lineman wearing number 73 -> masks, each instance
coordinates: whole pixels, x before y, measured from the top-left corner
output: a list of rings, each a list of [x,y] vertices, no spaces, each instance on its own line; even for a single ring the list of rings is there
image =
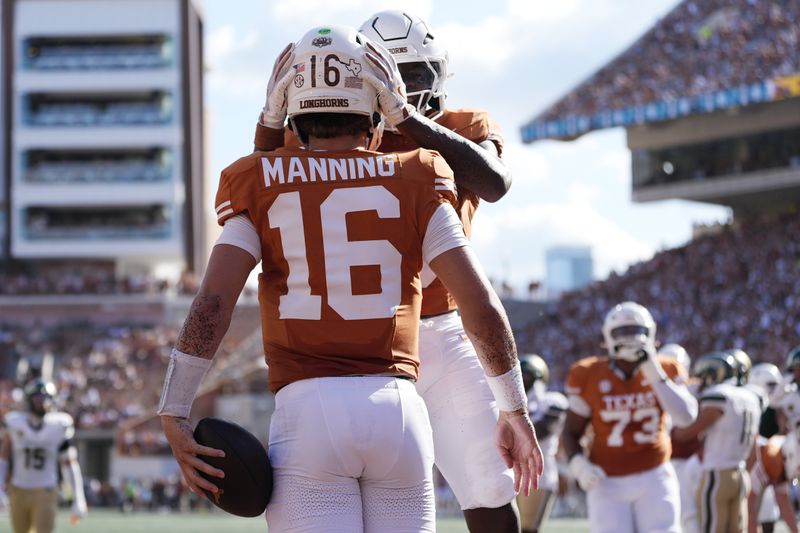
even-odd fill
[[[587,358],[579,361],[570,368],[565,385],[569,406],[562,441],[569,460],[569,469],[586,492],[591,533],[680,533],[680,498],[677,478],[670,461],[671,445],[666,426],[668,414],[674,427],[688,426],[697,415],[697,402],[685,385],[686,372],[673,358],[657,356],[655,341],[656,324],[646,308],[634,302],[625,302],[615,306],[606,316],[602,329],[608,356]],[[587,455],[582,452],[581,440],[588,426],[594,431]]]

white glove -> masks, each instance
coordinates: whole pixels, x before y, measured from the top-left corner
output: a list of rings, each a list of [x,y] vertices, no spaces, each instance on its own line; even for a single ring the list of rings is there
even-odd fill
[[[602,479],[606,478],[606,474],[602,468],[597,465],[592,463],[581,453],[577,453],[569,460],[569,470],[577,481],[579,485],[584,491],[588,491],[595,487]]]
[[[290,64],[294,58],[294,44],[290,42],[278,56],[274,64],[267,87],[265,103],[259,118],[259,123],[264,126],[275,129],[283,129],[287,113],[288,101],[286,95],[286,89],[293,79],[295,74]]]
[[[371,42],[366,42],[366,46],[369,51],[364,54],[364,58],[373,68],[377,76],[367,72],[362,72],[363,79],[372,85],[376,89],[380,110],[391,127],[404,121],[416,113],[416,108],[407,102],[405,86],[394,59],[388,51]]]
[[[661,382],[666,381],[668,378],[665,372],[657,359],[655,346],[651,343],[648,343],[642,348],[643,356],[639,366],[641,372],[646,381],[652,385]]]

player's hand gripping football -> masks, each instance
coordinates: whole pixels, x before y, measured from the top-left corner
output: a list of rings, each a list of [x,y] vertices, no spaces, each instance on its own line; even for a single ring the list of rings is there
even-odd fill
[[[495,442],[507,467],[513,468],[515,479],[515,490],[527,496],[530,492],[531,488],[538,489],[539,478],[543,469],[543,456],[539,446],[534,427],[528,415],[527,410],[523,409],[518,411],[500,411],[500,416],[496,427]]]
[[[292,42],[284,48],[275,61],[269,80],[266,93],[266,99],[259,118],[259,123],[264,126],[275,129],[283,129],[287,113],[287,104],[286,89],[293,79],[295,74],[291,66],[294,55],[294,44]]]
[[[203,446],[196,442],[193,436],[193,431],[189,423],[186,419],[163,415],[161,419],[162,427],[175,457],[178,463],[186,483],[193,492],[200,495],[205,495],[205,491],[218,492],[218,487],[203,478],[198,471],[202,471],[214,477],[223,478],[224,472],[208,464],[197,456],[201,455],[215,457],[224,457],[224,451]]]
[[[363,70],[361,77],[376,89],[380,110],[389,124],[394,127],[416,113],[416,108],[408,103],[405,86],[395,60],[389,52],[371,42],[367,41],[365,45],[368,51],[364,55],[365,61],[373,67],[374,74]]]

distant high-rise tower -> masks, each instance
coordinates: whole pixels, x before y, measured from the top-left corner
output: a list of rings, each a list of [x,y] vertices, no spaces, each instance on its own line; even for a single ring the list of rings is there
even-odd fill
[[[546,252],[546,283],[548,298],[557,298],[561,293],[581,288],[591,284],[593,277],[593,262],[591,248],[587,246],[558,246],[549,248]]]
[[[161,263],[194,270],[205,265],[206,194],[204,188],[202,88],[202,19],[192,0],[2,0],[2,86],[0,93],[9,107],[0,113],[11,132],[5,143],[4,176],[8,181],[0,200],[7,223],[0,222],[0,236],[8,234],[7,252],[13,260],[101,260],[123,269],[126,265],[147,268]]]

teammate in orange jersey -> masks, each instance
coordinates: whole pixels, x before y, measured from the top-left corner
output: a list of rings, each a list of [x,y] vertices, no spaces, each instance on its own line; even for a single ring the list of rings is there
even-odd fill
[[[471,533],[499,533],[520,531],[519,519],[512,503],[514,499],[513,472],[507,468],[495,451],[491,436],[498,414],[475,351],[464,332],[454,299],[442,282],[425,267],[423,279],[422,321],[420,331],[420,377],[416,385],[429,410],[435,443],[435,462],[459,501]],[[437,33],[422,19],[405,11],[390,10],[374,14],[362,24],[360,31],[370,39],[384,46],[396,61],[408,93],[408,99],[417,110],[415,116],[396,127],[389,126],[378,149],[382,152],[408,151],[422,147],[439,151],[453,170],[458,190],[457,209],[468,238],[471,233],[471,221],[481,199],[494,202],[503,196],[510,186],[510,173],[501,160],[503,140],[498,126],[486,112],[474,109],[446,109],[445,104],[445,82],[448,75],[448,53]],[[297,145],[298,141],[278,115],[275,119],[268,97],[257,127],[255,145],[258,150]],[[271,79],[272,87],[286,79],[285,74],[276,74]],[[290,67],[291,60],[284,60],[283,72]]]
[[[456,193],[451,170],[438,154],[425,150],[386,155],[368,150],[379,143],[383,117],[397,127],[418,112],[406,100],[399,72],[391,56],[351,29],[335,26],[315,28],[277,59],[276,73],[289,64],[289,77],[272,76],[270,117],[282,122],[285,113],[306,149],[285,148],[244,157],[223,171],[217,196],[217,217],[224,228],[172,356],[159,411],[165,432],[188,482],[195,491],[217,489],[197,473],[223,474],[195,456],[219,452],[196,445],[186,419],[196,390],[227,327],[235,301],[250,271],[261,259],[260,294],[265,352],[270,369],[269,385],[277,398],[270,429],[270,453],[276,484],[266,515],[270,531],[432,531],[435,526],[432,475],[433,441],[425,407],[412,382],[418,377],[417,345],[421,294],[420,272],[425,262],[446,282],[461,309],[466,331],[472,338],[501,413],[494,432],[499,454],[514,471],[516,487],[526,494],[542,470],[542,457],[527,410],[521,372],[511,331],[501,305],[472,254],[455,210]]]
[[[697,403],[684,384],[686,374],[674,358],[656,356],[655,337],[656,325],[647,309],[633,302],[623,302],[607,313],[602,330],[609,356],[582,359],[570,368],[565,385],[570,405],[562,439],[569,461],[570,470],[582,488],[586,490],[591,533],[680,532],[679,491],[675,472],[670,463],[670,439],[665,426],[666,414],[677,427],[691,423],[697,412]],[[586,456],[582,453],[580,441],[589,426],[594,436]]]
[[[765,494],[768,488],[773,488],[778,509],[781,517],[786,523],[791,533],[798,533],[797,522],[794,509],[789,492],[789,484],[800,475],[800,444],[797,432],[793,431],[786,435],[775,435],[768,439],[760,436],[757,438],[753,464],[750,470],[751,489],[748,500],[748,533],[767,533],[761,530],[759,522],[759,511]]]

